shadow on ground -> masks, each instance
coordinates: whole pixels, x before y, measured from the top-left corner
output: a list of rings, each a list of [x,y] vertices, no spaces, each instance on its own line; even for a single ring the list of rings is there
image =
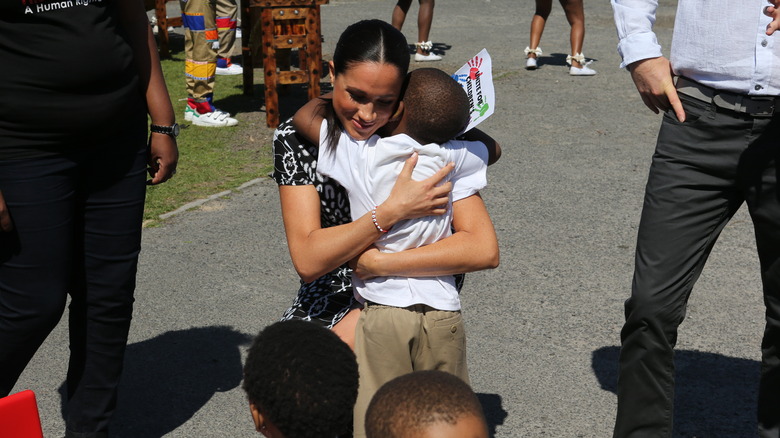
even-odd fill
[[[122,436],[130,436],[152,438],[160,437],[174,430],[194,416],[216,393],[230,390],[238,386],[242,379],[241,347],[250,343],[252,337],[226,326],[201,327],[169,332],[145,341],[128,345],[117,410],[112,425],[112,430],[121,431]],[[65,383],[60,387],[63,403],[65,399]]]
[[[677,350],[675,354],[676,380],[676,389],[674,415],[674,437],[713,437],[717,436],[742,437],[755,436],[757,428],[756,409],[758,383],[761,364],[757,361],[692,350]],[[592,354],[592,367],[597,377],[602,389],[616,393],[618,370],[619,346],[601,347]]]
[[[429,52],[439,55],[446,55],[446,52],[452,48],[452,45],[444,43],[434,42],[436,43],[432,43],[432,48]],[[408,49],[411,56],[417,52],[417,48],[415,44],[408,44]]]
[[[501,396],[497,394],[476,393],[477,396],[482,406],[488,426],[489,436],[494,438],[497,426],[503,425],[509,413],[503,408]]]

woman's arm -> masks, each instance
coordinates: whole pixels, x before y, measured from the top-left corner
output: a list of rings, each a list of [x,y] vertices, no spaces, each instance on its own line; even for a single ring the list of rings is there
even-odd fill
[[[310,282],[329,272],[355,257],[382,235],[373,222],[370,211],[351,223],[327,228],[321,228],[319,195],[313,185],[281,185],[280,190],[281,209],[291,258],[296,270],[303,281]],[[447,199],[451,186],[450,182],[436,186],[452,169],[452,164],[446,166],[432,177],[422,181],[414,181],[411,177],[417,158],[416,154],[407,161],[387,200],[376,209],[377,222],[386,230],[400,220],[419,217],[445,214]]]
[[[396,253],[383,253],[372,247],[361,254],[354,263],[354,274],[364,279],[383,276],[423,277],[455,274],[495,268],[499,265],[499,249],[494,227],[481,197],[477,194],[457,201],[452,204],[453,212],[453,226],[456,232],[451,236],[429,245]]]
[[[141,86],[144,92],[148,109],[152,124],[171,126],[175,121],[174,112],[161,69],[156,43],[143,6],[143,2],[131,0],[122,0],[118,6],[120,21],[132,48],[135,62],[138,69]],[[174,174],[178,160],[178,151],[175,139],[169,135],[158,133],[151,133],[150,142],[149,173],[152,178],[149,184],[158,184],[166,181]]]

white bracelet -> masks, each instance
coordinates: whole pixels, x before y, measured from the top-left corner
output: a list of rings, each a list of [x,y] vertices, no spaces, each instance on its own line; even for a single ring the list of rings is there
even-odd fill
[[[373,210],[372,208],[371,215],[373,223],[377,229],[378,230],[383,233],[387,233],[388,231],[383,229],[378,223],[376,216],[376,210],[379,206],[375,206]]]

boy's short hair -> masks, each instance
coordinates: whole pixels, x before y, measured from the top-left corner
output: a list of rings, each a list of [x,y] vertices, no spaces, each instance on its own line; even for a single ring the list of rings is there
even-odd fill
[[[440,144],[452,139],[465,128],[469,120],[470,108],[468,96],[461,86],[448,74],[435,68],[422,68],[410,72],[407,76],[402,99],[404,106],[404,116],[407,134],[422,144],[435,143]]]
[[[244,380],[242,386],[251,402],[288,438],[311,438],[334,437],[351,430],[353,407],[357,396],[358,380],[358,370],[355,356],[350,347],[331,331],[314,323],[300,320],[292,320],[274,323],[260,332],[249,349],[244,368]]]
[[[365,423],[367,438],[399,438],[413,436],[421,433],[432,424],[442,422],[454,425],[462,418],[469,416],[475,416],[485,423],[485,417],[480,403],[475,394],[467,384],[459,378],[446,372],[432,370],[415,372],[398,377],[384,384],[373,397],[367,410]]]

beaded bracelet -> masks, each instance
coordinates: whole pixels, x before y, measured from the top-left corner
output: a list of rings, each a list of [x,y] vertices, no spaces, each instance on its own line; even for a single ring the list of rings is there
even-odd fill
[[[378,223],[376,216],[376,210],[379,206],[375,206],[373,210],[372,208],[371,215],[373,223],[378,230],[383,233],[387,233],[388,231],[389,230],[384,230]]]

